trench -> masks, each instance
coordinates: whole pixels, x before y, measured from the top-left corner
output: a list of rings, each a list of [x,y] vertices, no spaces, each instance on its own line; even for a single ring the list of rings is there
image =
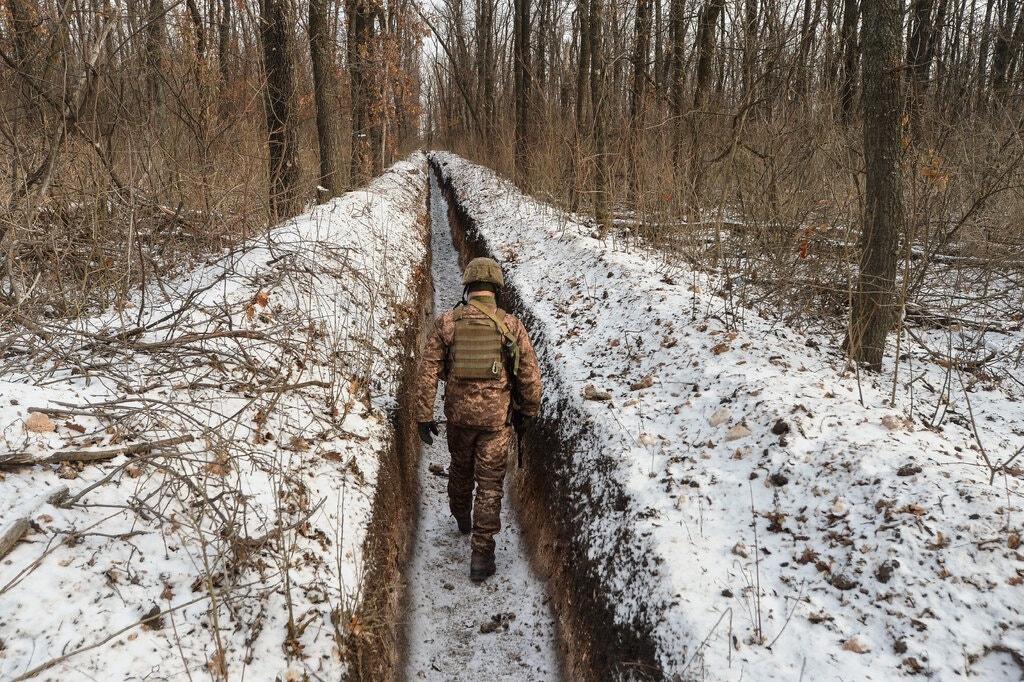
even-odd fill
[[[557,621],[558,646],[563,677],[572,680],[665,680],[651,632],[658,615],[647,613],[644,604],[630,623],[616,617],[616,586],[609,584],[606,563],[613,560],[617,550],[602,555],[589,546],[587,527],[596,517],[615,524],[616,513],[623,510],[628,493],[609,471],[576,476],[574,453],[599,447],[584,415],[565,400],[556,398],[572,388],[558,387],[558,367],[547,365],[544,356],[540,360],[546,395],[540,414],[523,440],[525,468],[513,470],[506,483],[521,530],[523,544],[534,570],[546,586]],[[454,189],[446,182],[442,168],[431,158],[430,178],[437,181],[447,207],[452,239],[464,262],[478,256],[495,257],[490,253],[469,212],[459,205]],[[519,297],[513,285],[502,290],[498,305],[516,315],[526,326],[536,348],[546,342],[528,307]],[[633,527],[619,523],[616,527],[621,547],[635,542]],[[594,477],[602,481],[598,489],[590,488]]]
[[[468,580],[470,552],[469,535],[460,535],[447,507],[447,467],[449,462],[443,420],[438,421],[441,432],[432,445],[421,445],[418,479],[420,484],[417,526],[409,562],[406,567],[404,680],[562,680],[555,619],[546,587],[533,570],[517,519],[508,496],[515,465],[514,456],[510,458],[510,476],[506,476],[506,497],[502,507],[502,529],[495,537],[497,574],[478,584]],[[425,308],[421,326],[429,330],[434,314],[453,308],[462,296],[460,253],[453,244],[453,233],[449,224],[449,206],[431,172],[431,272],[434,292],[433,306]],[[440,389],[434,415],[442,415]]]

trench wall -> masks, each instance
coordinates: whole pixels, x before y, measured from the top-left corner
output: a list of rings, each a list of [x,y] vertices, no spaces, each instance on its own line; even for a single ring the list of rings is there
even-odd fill
[[[430,272],[430,236],[429,183],[424,183],[420,221],[425,257],[423,262],[415,267],[413,276],[417,284],[415,305],[401,341],[403,362],[396,409],[389,416],[394,436],[390,447],[381,454],[381,467],[375,494],[373,511],[364,548],[366,567],[361,604],[356,614],[361,628],[350,628],[348,645],[350,672],[347,679],[371,682],[402,680],[405,645],[404,622],[405,596],[403,570],[410,556],[419,490],[417,479],[419,443],[415,427],[406,416],[411,414],[416,366],[416,352],[429,328],[423,321],[432,317],[433,290]]]
[[[524,440],[524,468],[512,470],[513,502],[535,569],[546,580],[554,602],[565,679],[574,680],[663,680],[650,634],[658,614],[642,612],[632,623],[617,622],[614,606],[618,597],[611,567],[617,560],[615,549],[596,553],[588,540],[592,523],[614,523],[618,548],[634,546],[638,541],[630,525],[622,521],[628,497],[616,477],[616,463],[600,459],[593,470],[580,475],[578,462],[590,460],[584,453],[600,451],[595,435],[588,427],[586,417],[567,400],[555,398],[573,389],[565,385],[552,354],[541,352],[547,341],[545,330],[511,284],[501,292],[499,304],[523,321],[538,352],[546,392],[540,415]],[[470,211],[459,203],[458,194],[441,167],[431,158],[431,165],[448,203],[454,241],[463,264],[478,256],[496,257],[488,249]]]

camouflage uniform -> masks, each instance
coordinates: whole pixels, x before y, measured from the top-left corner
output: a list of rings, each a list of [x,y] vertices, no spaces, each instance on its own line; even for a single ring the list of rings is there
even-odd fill
[[[450,509],[456,519],[468,519],[472,513],[472,550],[493,556],[495,544],[493,537],[500,529],[500,511],[508,449],[513,430],[508,424],[512,389],[507,371],[500,379],[482,380],[461,380],[445,376],[455,332],[455,312],[449,311],[438,317],[421,356],[414,417],[418,423],[433,421],[433,407],[439,380],[445,380],[444,411],[447,422],[447,441],[452,460],[449,473],[448,490]],[[523,417],[534,417],[539,410],[542,387],[537,357],[522,322],[507,313],[503,321],[516,340],[520,353],[518,388],[521,401],[519,412]],[[473,291],[469,296],[477,298],[491,310],[497,310],[493,294]],[[488,317],[481,311],[468,305],[461,308],[463,317]],[[475,506],[472,497],[474,481],[476,485]]]

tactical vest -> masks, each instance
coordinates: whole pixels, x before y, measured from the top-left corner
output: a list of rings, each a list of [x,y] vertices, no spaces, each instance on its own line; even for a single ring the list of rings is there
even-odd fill
[[[454,337],[451,348],[451,358],[448,373],[449,377],[464,380],[499,380],[504,378],[506,373],[505,362],[506,357],[513,359],[513,375],[518,372],[519,351],[514,339],[504,324],[505,311],[499,309],[494,313],[473,305],[489,316],[485,318],[463,316],[464,306],[460,305],[454,311],[455,326]]]

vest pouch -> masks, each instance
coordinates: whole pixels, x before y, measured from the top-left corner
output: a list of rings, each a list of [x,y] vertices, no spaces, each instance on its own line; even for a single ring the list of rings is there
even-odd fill
[[[451,351],[452,359],[448,376],[463,380],[499,380],[504,378],[505,370],[502,355],[502,346],[503,338],[495,323],[489,319],[462,317],[456,320],[455,333]]]

